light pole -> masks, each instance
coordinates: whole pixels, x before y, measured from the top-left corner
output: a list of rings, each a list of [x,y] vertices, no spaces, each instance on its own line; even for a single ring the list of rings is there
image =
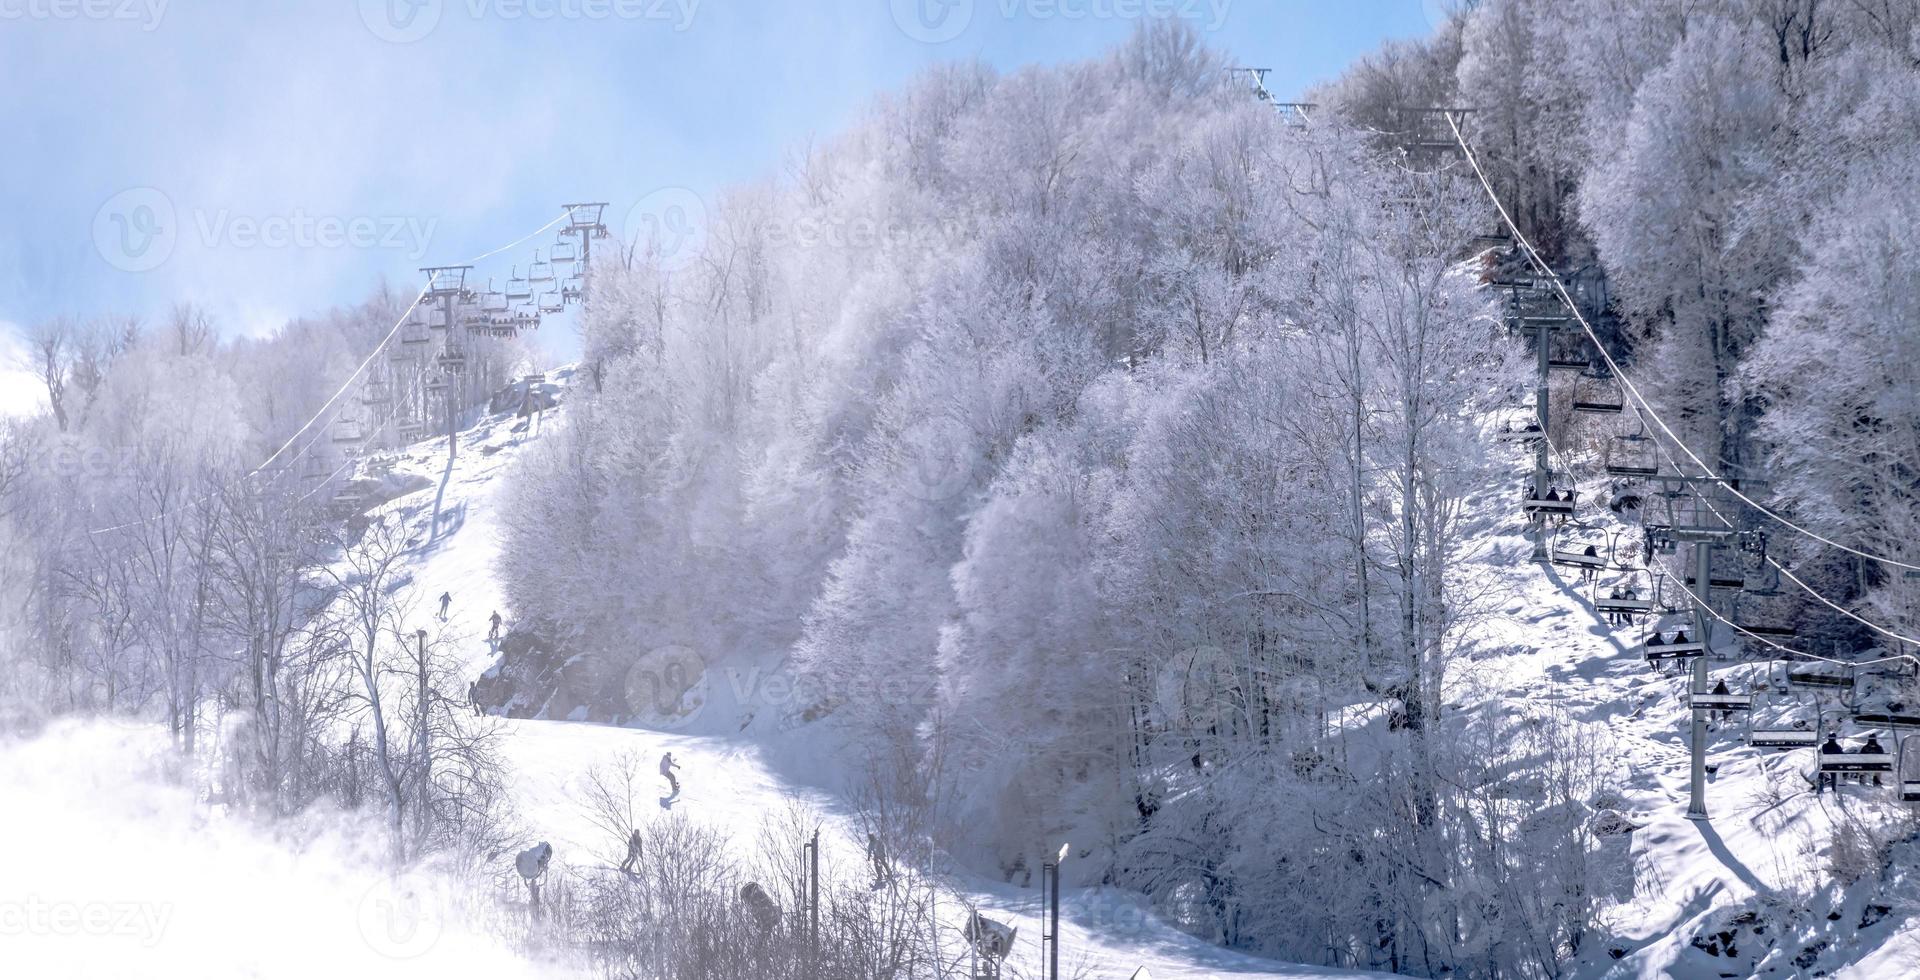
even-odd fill
[[[1053,861],[1043,863],[1042,872],[1043,900],[1047,903],[1043,913],[1042,943],[1043,949],[1043,980],[1059,980],[1059,913],[1061,884],[1060,877],[1060,867],[1068,855],[1071,844],[1063,844]]]

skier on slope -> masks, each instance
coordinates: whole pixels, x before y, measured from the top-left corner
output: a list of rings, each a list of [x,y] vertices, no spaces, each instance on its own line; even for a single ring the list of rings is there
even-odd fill
[[[680,791],[680,785],[673,771],[679,768],[673,759],[671,752],[666,752],[662,757],[659,768],[660,774],[669,781],[672,793],[677,796]]]
[[[642,841],[641,830],[634,828],[628,840],[626,855],[619,868],[622,873],[633,873],[642,856]]]
[[[892,876],[886,856],[885,847],[876,834],[870,832],[868,836],[868,848],[869,856],[874,872],[874,887],[878,887],[890,880]]]
[[[502,622],[502,618],[496,609],[492,614],[490,620],[490,631],[488,637],[490,643],[497,642],[500,632]]]
[[[439,600],[440,605],[439,614],[439,619],[444,622],[447,618],[451,600],[450,592],[444,592]]]

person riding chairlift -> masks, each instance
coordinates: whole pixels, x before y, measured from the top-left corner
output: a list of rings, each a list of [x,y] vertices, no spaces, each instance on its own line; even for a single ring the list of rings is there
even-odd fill
[[[1869,734],[1865,741],[1857,751],[1857,753],[1864,756],[1885,754],[1885,749],[1874,734]],[[1873,785],[1878,786],[1882,785],[1882,779],[1880,774],[1876,772],[1873,776]],[[1864,773],[1858,778],[1864,779]]]
[[[1583,583],[1591,582],[1597,574],[1597,569],[1591,565],[1582,565],[1581,572]],[[1583,548],[1582,555],[1588,558],[1598,558],[1597,547],[1589,543]]]
[[[1845,751],[1837,740],[1837,733],[1830,732],[1819,750],[1819,755],[1823,761],[1828,756],[1844,755]],[[1830,786],[1837,790],[1839,774],[1833,772],[1819,771],[1817,778],[1817,792],[1821,791]]]

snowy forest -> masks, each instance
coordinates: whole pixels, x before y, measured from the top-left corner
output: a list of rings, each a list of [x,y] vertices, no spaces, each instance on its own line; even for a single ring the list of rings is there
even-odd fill
[[[1850,964],[1863,976],[1913,976],[1913,936],[1819,940],[1812,929],[1902,923],[1920,908],[1916,811],[1901,803],[1920,625],[1920,3],[1913,0],[1476,0],[1421,40],[1391,43],[1289,104],[1191,27],[1150,23],[1102,58],[1006,71],[964,60],[940,65],[713,203],[697,255],[616,239],[595,247],[576,321],[582,354],[551,416],[492,443],[500,392],[546,364],[512,337],[474,339],[446,404],[478,442],[456,457],[491,483],[498,552],[487,565],[508,625],[475,662],[426,561],[448,536],[441,457],[390,431],[381,470],[319,440],[320,471],[349,467],[356,495],[314,494],[273,462],[417,306],[396,287],[260,338],[229,339],[190,303],[161,320],[56,318],[31,327],[27,349],[48,410],[0,433],[0,721],[19,739],[78,715],[156,722],[201,798],[273,827],[362,812],[378,830],[375,859],[520,894],[503,861],[542,834],[519,780],[515,722],[560,720],[764,744],[773,768],[853,811],[871,861],[1030,893],[1056,863],[1069,888],[1134,896],[1174,932],[1254,958],[1419,976],[1786,975]],[[636,822],[633,759],[591,770],[583,795],[611,855],[663,854],[638,898],[585,870],[546,879],[547,927],[595,953],[532,957],[610,977],[881,976],[956,976],[916,951],[938,889],[855,890],[828,903],[839,963],[756,947],[722,955],[713,936],[749,929],[697,825]],[[1586,542],[1601,574],[1652,591],[1645,624],[1691,615],[1756,720],[1716,721],[1717,783],[1801,800],[1785,883],[1680,910],[1691,866],[1664,862],[1649,814],[1685,805],[1630,725],[1653,718],[1682,759],[1687,681],[1648,670],[1666,636],[1614,626],[1572,545]],[[1876,710],[1895,761],[1875,798],[1756,760],[1762,707],[1786,715],[1797,650],[1845,667],[1848,720]],[[1621,674],[1549,667],[1548,599],[1580,613],[1579,642],[1631,647]],[[1504,285],[1551,268],[1584,332],[1526,326]],[[1689,502],[1742,513],[1738,544],[1692,544],[1656,471],[1691,478]],[[1743,967],[1635,960],[1657,943],[1731,965],[1741,913],[1773,924],[1778,955]],[[748,860],[791,911],[805,873],[772,844]],[[423,399],[433,364],[394,356],[380,399]],[[1522,514],[1522,499],[1579,487],[1571,523]],[[1842,710],[1817,694],[1805,733],[1824,736]],[[1736,579],[1690,578],[1703,548]],[[530,949],[543,931],[479,916]],[[1713,815],[1761,825],[1760,804]]]

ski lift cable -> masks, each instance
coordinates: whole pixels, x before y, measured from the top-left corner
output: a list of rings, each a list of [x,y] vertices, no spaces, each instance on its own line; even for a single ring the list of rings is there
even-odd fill
[[[1726,625],[1745,638],[1756,640],[1779,651],[1807,659],[1848,667],[1863,667],[1892,662],[1903,662],[1920,666],[1920,657],[1911,654],[1899,653],[1884,657],[1861,661],[1847,661],[1811,653],[1786,646],[1767,637],[1750,631],[1720,613],[1690,589],[1680,579],[1668,576],[1675,586],[1692,600],[1696,608],[1705,610],[1710,617]]]
[[[420,301],[433,286],[432,276],[389,331],[340,387],[302,427],[261,464],[247,475],[251,477],[270,465],[342,397],[392,341]],[[570,217],[572,208],[568,208],[550,221],[519,239],[471,258],[462,264],[470,265],[519,245],[545,232]]]
[[[296,499],[295,503],[302,503],[322,490],[335,479],[353,467],[354,461],[349,459],[341,466],[317,483],[315,487]]]
[[[1812,539],[1855,556],[1913,571],[1920,571],[1920,564],[1914,564],[1849,546],[1801,526],[1750,498],[1721,476],[1685,444],[1652,408],[1651,404],[1611,356],[1568,292],[1559,276],[1550,268],[1518,226],[1498,196],[1451,112],[1445,117],[1469,164],[1503,221],[1536,269],[1552,283],[1556,292],[1631,398],[1637,416],[1643,423],[1650,418],[1681,451],[1711,479],[1720,483],[1734,496],[1768,518]]]
[[[275,462],[317,422],[326,415],[392,341],[432,286],[432,277],[423,286],[382,339],[331,397],[292,435],[261,463],[247,473],[247,479],[256,476]],[[571,216],[573,210],[570,206],[553,219],[531,232],[511,242],[475,256],[463,264],[469,265],[517,246],[549,230]],[[156,520],[171,512],[164,511],[117,525],[90,529],[87,534],[95,535],[124,529]],[[292,462],[319,441],[317,437],[307,442],[288,462]],[[211,496],[201,498],[195,503],[207,500]]]
[[[1720,614],[1708,603],[1686,586],[1683,580],[1669,576],[1676,586],[1692,600],[1697,608],[1706,610],[1711,617],[1726,624],[1744,637],[1757,640],[1774,649],[1815,660],[1852,666],[1869,666],[1883,662],[1902,661],[1920,665],[1920,658],[1910,654],[1901,653],[1888,657],[1856,663],[1828,658],[1787,647],[1769,638],[1752,632]],[[1843,609],[1800,581],[1777,562],[1769,557],[1767,562],[1826,604],[1889,636],[1911,643],[1915,641],[1874,624]],[[1701,498],[1709,510],[1725,527],[1734,528],[1733,523],[1707,500]],[[1659,452],[1670,462],[1677,463],[1662,446]],[[1711,583],[1698,583],[1703,589],[1711,590]]]
[[[1803,581],[1772,556],[1763,556],[1763,561],[1827,607],[1885,636],[1913,646],[1920,646],[1920,640],[1900,633],[1863,617],[1841,605]],[[1718,521],[1730,529],[1735,528],[1734,523],[1721,513],[1709,498],[1701,497],[1701,501]],[[1678,463],[1666,449],[1656,441],[1656,445],[1661,455],[1678,468]]]

